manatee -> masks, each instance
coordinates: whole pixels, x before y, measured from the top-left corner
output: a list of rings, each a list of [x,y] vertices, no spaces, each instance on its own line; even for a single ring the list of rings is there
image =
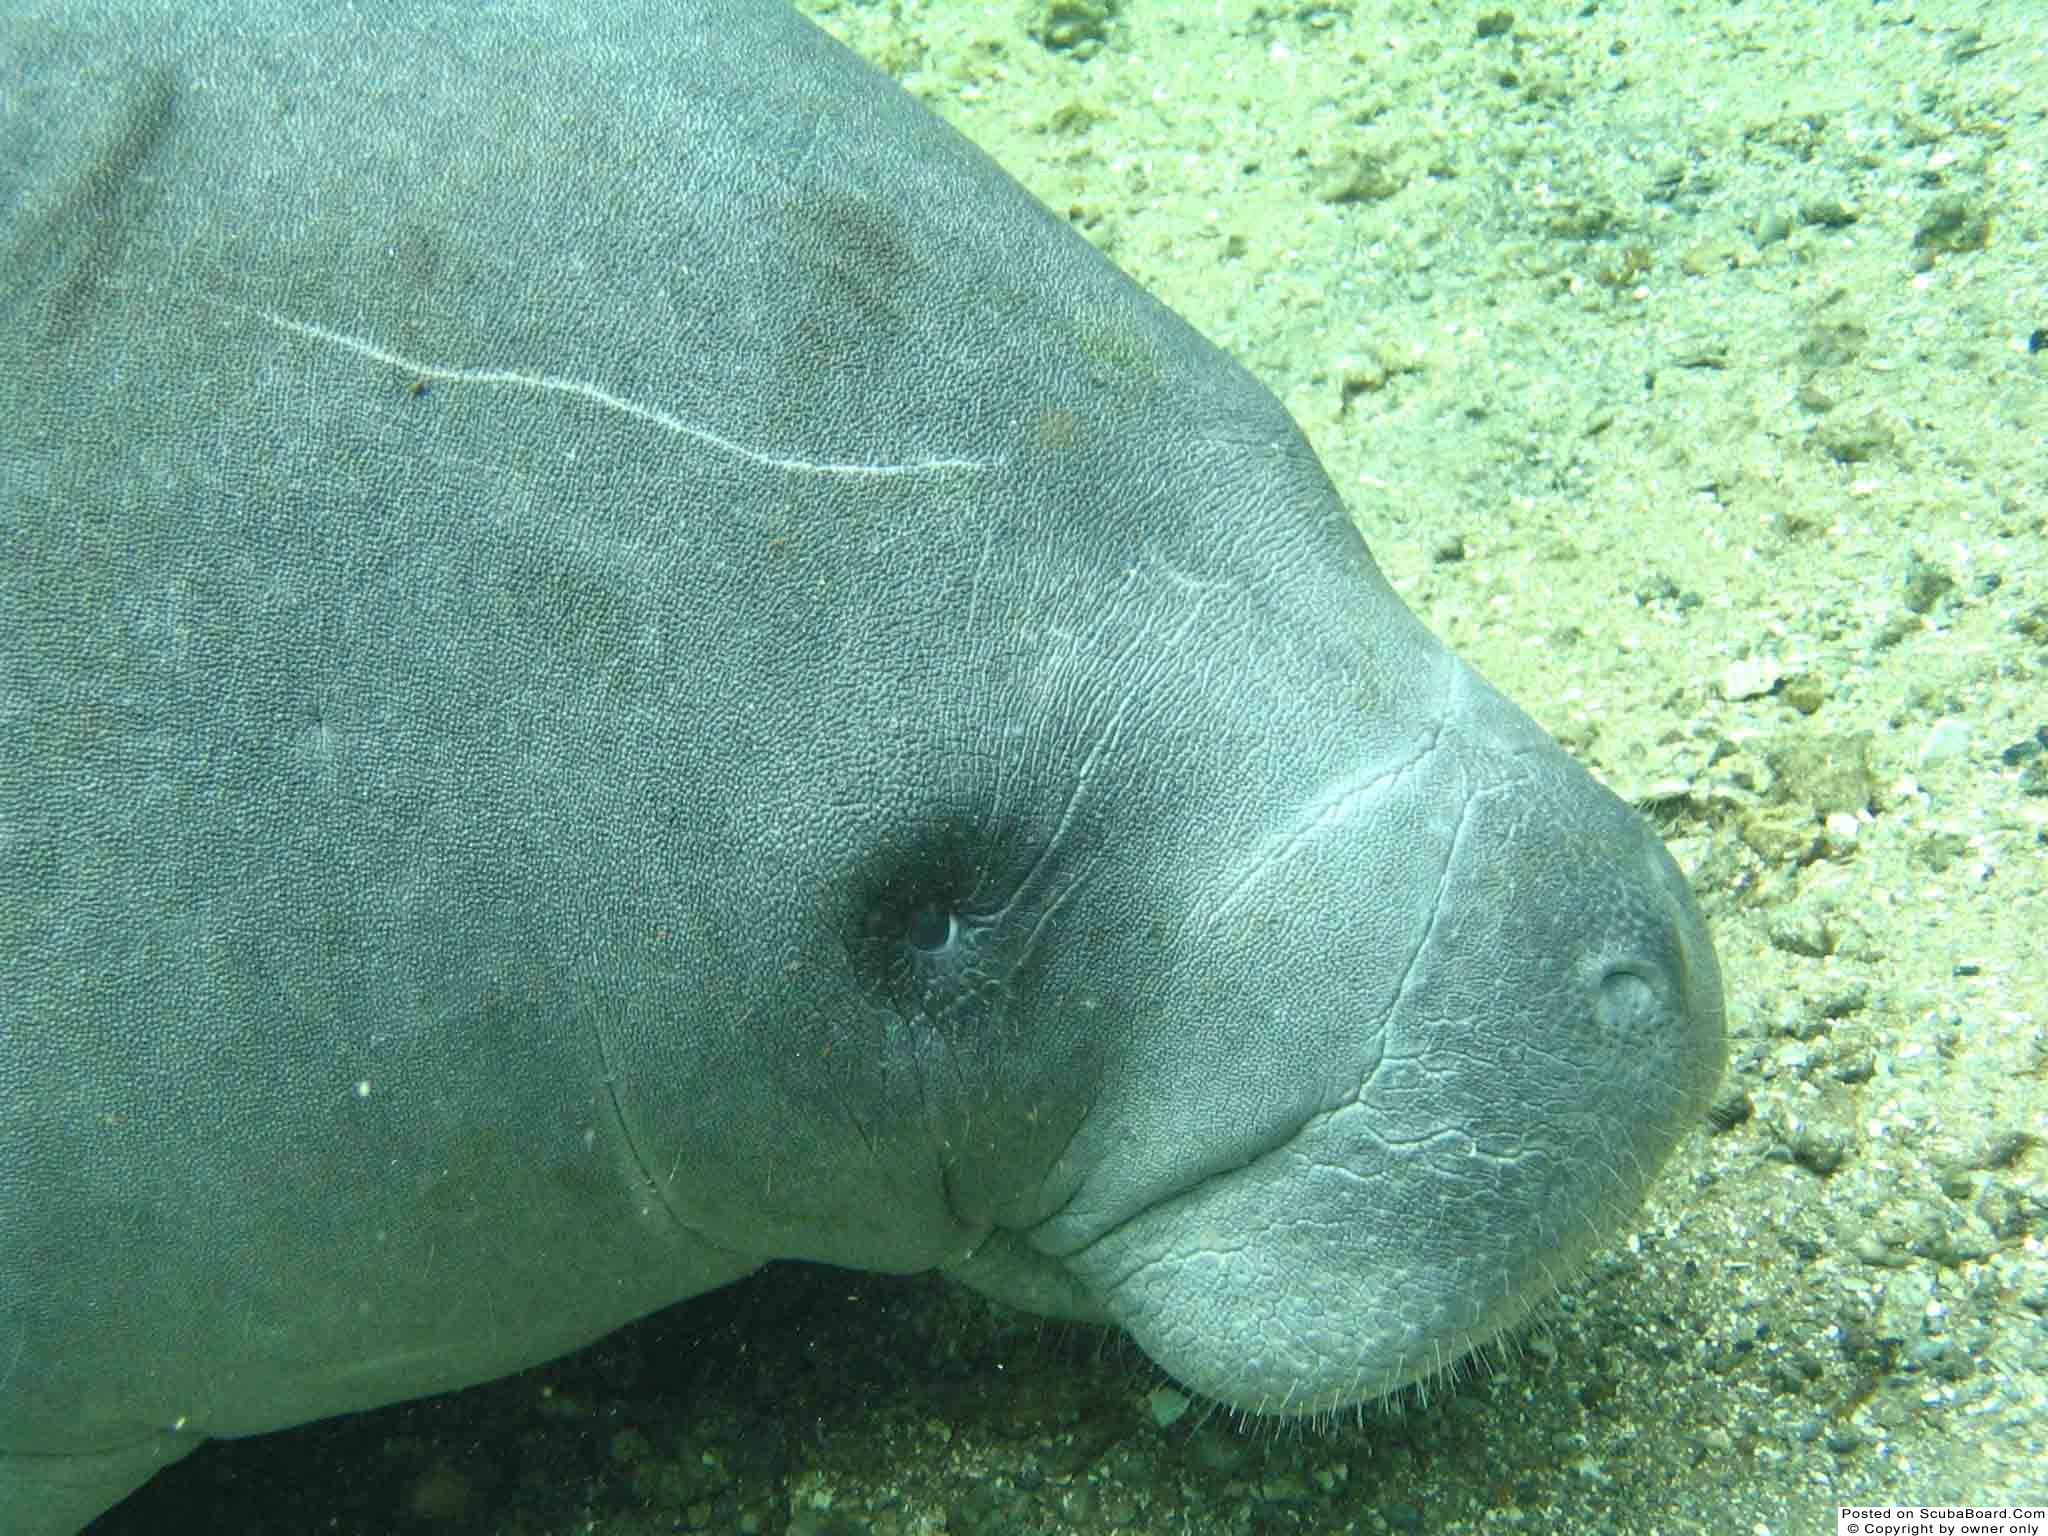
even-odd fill
[[[1189,1389],[1248,1414],[1319,1415],[1398,1390],[1512,1327],[1626,1217],[1716,1082],[1724,1048],[1717,962],[1679,870],[1645,824],[1423,628],[1391,591],[1302,437],[1273,397],[893,84],[769,0],[311,6],[278,0],[28,0],[0,20],[0,1325],[0,1528],[65,1536],[191,1447],[497,1377],[778,1259],[951,1276],[1020,1307],[1114,1325]]]

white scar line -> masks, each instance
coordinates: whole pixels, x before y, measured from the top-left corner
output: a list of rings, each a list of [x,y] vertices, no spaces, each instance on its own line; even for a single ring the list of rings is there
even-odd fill
[[[883,478],[962,471],[980,472],[995,467],[986,460],[939,458],[900,464],[872,464],[849,462],[821,462],[763,454],[702,428],[687,423],[665,411],[615,395],[594,384],[581,380],[509,370],[458,368],[424,363],[351,335],[262,309],[243,309],[275,328],[330,344],[422,380],[516,388],[577,398],[767,467],[791,472],[838,476]]]

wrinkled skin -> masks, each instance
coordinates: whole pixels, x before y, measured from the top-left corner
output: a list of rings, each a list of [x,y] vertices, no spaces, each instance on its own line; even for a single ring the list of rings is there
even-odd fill
[[[133,10],[10,8],[0,27],[10,110],[0,130],[0,1527],[63,1536],[190,1446],[496,1376],[783,1256],[898,1272],[940,1266],[999,1298],[1119,1325],[1188,1386],[1249,1411],[1314,1414],[1388,1392],[1508,1327],[1625,1217],[1717,1078],[1722,1014],[1713,953],[1674,864],[1640,822],[1419,626],[1382,581],[1329,484],[1277,402],[901,93],[790,14],[754,0],[549,11],[137,3]]]

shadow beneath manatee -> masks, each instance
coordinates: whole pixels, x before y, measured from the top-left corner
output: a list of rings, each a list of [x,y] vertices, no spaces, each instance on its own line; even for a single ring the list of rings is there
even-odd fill
[[[364,1536],[431,1531],[440,1536],[586,1531],[598,1519],[606,1531],[705,1529],[782,1533],[790,1525],[792,1471],[829,1465],[842,1453],[873,1475],[875,1418],[895,1411],[994,1418],[998,1435],[1032,1418],[1080,1416],[1090,1388],[1065,1411],[1047,1404],[1074,1395],[1077,1379],[1143,1391],[1147,1366],[1099,1330],[1055,1326],[997,1307],[931,1276],[889,1277],[786,1263],[654,1315],[566,1358],[479,1387],[246,1439],[214,1442],[166,1471],[87,1529],[89,1536],[251,1536],[258,1532]]]

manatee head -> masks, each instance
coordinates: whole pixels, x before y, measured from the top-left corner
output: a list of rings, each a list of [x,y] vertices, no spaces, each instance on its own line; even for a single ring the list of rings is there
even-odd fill
[[[1717,964],[1698,912],[1671,857],[1631,810],[1595,783],[1464,665],[1440,653],[1416,660],[1436,698],[1405,744],[1385,739],[1263,801],[1265,829],[1239,823],[1196,874],[1193,832],[1177,851],[1189,872],[1173,922],[1132,928],[1160,940],[1132,963],[1146,1023],[1105,1066],[1089,1112],[1047,1179],[1043,1209],[1000,1231],[955,1273],[995,1296],[1117,1323],[1183,1384],[1245,1411],[1310,1415],[1379,1396],[1438,1372],[1516,1323],[1633,1213],[1650,1179],[1703,1108],[1722,1067],[1722,1007]]]
[[[861,695],[823,760],[790,771],[783,871],[756,860],[777,969],[745,1016],[793,1020],[760,1108],[732,1110],[768,1130],[739,1140],[749,1167],[775,1164],[775,1196],[692,1218],[724,1244],[755,1253],[902,1271],[939,1264],[975,1288],[1039,1311],[1115,1323],[1186,1386],[1247,1411],[1310,1415],[1379,1396],[1436,1371],[1513,1325],[1623,1223],[1714,1087],[1722,1062],[1722,1002],[1715,956],[1683,877],[1647,825],[1417,623],[1382,579],[1319,467],[1275,406],[1252,432],[1194,434],[1131,465],[1128,435],[1097,460],[1066,434],[1040,434],[1003,461],[1021,502],[1113,506],[1095,518],[1044,514],[1031,541],[895,545],[891,578],[925,594],[914,610],[866,608],[839,627]],[[835,786],[829,806],[797,804],[819,781]]]
[[[1650,1179],[1701,1112],[1722,1068],[1722,1002],[1716,957],[1682,875],[1650,829],[1476,675],[1393,613],[1390,609],[1333,699],[1349,693],[1358,715],[1291,722],[1253,675],[1235,679],[1232,726],[1168,748],[1209,759],[1208,796],[1149,796],[1113,872],[1094,862],[1049,904],[1047,943],[1084,924],[1095,969],[1058,992],[1063,1006],[1100,1033],[1086,1106],[1043,1180],[953,1272],[976,1287],[1042,1310],[1113,1321],[1184,1385],[1254,1413],[1314,1414],[1382,1395],[1439,1371],[1516,1323],[1633,1213]]]

